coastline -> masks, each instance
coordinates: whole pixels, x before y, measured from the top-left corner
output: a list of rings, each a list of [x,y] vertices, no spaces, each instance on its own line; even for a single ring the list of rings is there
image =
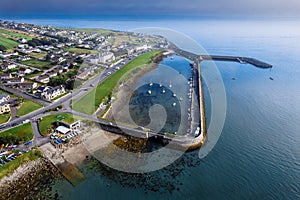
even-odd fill
[[[19,166],[14,172],[7,176],[3,177],[0,181],[0,199],[11,199],[12,197],[15,199],[22,199],[27,198],[34,197],[38,194],[41,192],[39,191],[51,189],[48,187],[51,183],[54,178],[60,178],[61,176],[59,172],[56,169],[47,159],[43,158],[39,158],[39,159],[27,162]],[[52,191],[48,191],[47,197],[42,194],[45,198],[52,198]]]
[[[139,68],[135,68],[141,70],[135,74],[132,72],[136,69],[134,69],[128,73],[130,78],[124,77],[119,81],[118,88],[114,88],[113,95],[116,95],[116,99],[109,107],[105,113],[101,115],[101,118],[104,118],[110,120],[114,120],[113,114],[112,111],[112,106],[116,107],[115,110],[122,110],[118,108],[122,108],[126,103],[130,97],[130,95],[134,92],[135,88],[136,85],[139,80],[140,79],[148,73],[157,68],[157,67],[162,60],[172,52],[169,51],[160,53],[153,58],[151,62],[144,67],[142,66]]]

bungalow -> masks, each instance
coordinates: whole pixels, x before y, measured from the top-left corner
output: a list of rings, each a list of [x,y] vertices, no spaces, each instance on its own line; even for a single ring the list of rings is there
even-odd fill
[[[0,94],[0,103],[6,102],[9,101],[10,97],[10,95],[6,94]]]
[[[19,74],[23,75],[28,74],[29,74],[33,71],[31,69],[27,68],[19,68]]]
[[[10,112],[10,107],[8,103],[7,102],[4,102],[0,103],[0,114],[2,114]]]
[[[36,80],[37,81],[43,83],[49,83],[50,79],[48,75],[41,75],[37,77]]]
[[[0,80],[4,80],[12,78],[11,74],[3,73],[1,74],[0,75]]]
[[[17,77],[15,78],[11,78],[6,80],[8,84],[9,83],[20,83],[24,82],[24,78],[22,77]]]
[[[33,82],[26,82],[18,84],[19,89],[24,90],[28,91],[26,90],[32,90],[36,88],[37,87],[37,83]]]

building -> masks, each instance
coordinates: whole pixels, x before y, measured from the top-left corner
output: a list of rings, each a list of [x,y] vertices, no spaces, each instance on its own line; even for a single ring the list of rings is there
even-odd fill
[[[36,88],[37,87],[37,83],[33,82],[26,82],[22,83],[19,83],[18,85],[19,89],[24,90],[32,90]]]
[[[111,52],[103,52],[105,53],[97,54],[99,55],[95,57],[97,58],[91,60],[92,63],[95,64],[96,64],[96,62],[104,63],[108,63],[111,62],[115,60],[115,57],[113,53]]]
[[[70,129],[64,126],[58,126],[56,129],[56,133],[65,135],[66,134],[70,133],[72,131]]]
[[[41,93],[41,96],[42,98],[47,100],[50,101],[55,98],[66,93],[65,88],[61,85],[53,88],[51,88]]]
[[[10,97],[10,95],[6,94],[0,94],[0,103],[6,102],[9,101]]]
[[[6,80],[12,78],[11,74],[3,73],[1,74],[0,75],[0,80]]]
[[[20,68],[19,70],[19,74],[23,75],[32,73],[32,70],[28,68]]]
[[[15,78],[11,78],[6,80],[8,84],[9,83],[11,84],[16,83],[23,83],[24,82],[24,78],[22,77],[17,77]]]
[[[68,121],[63,120],[59,122],[61,123],[60,124],[68,128],[73,131],[77,130],[79,129],[81,125],[81,121],[79,120],[75,120],[73,117],[72,119],[68,119]]]
[[[49,83],[50,79],[48,75],[41,75],[37,77],[36,80],[37,81],[43,83]]]
[[[4,102],[0,103],[0,114],[2,114],[10,112],[10,107],[8,103],[7,102]]]

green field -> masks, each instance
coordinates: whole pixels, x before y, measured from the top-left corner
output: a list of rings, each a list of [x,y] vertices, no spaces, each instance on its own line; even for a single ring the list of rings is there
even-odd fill
[[[131,61],[119,70],[110,76],[101,84],[94,89],[85,96],[80,99],[73,105],[73,109],[79,112],[85,113],[90,115],[93,114],[104,99],[109,96],[115,87],[118,82],[122,77],[127,72],[137,67],[151,62],[152,58],[156,55],[162,52],[161,50],[157,50],[149,52],[148,52],[141,55]]]
[[[25,34],[15,31],[11,30],[7,30],[0,28],[0,36],[5,36],[3,37],[9,38],[16,41],[21,38],[23,38],[27,40],[31,40],[33,37],[29,35],[24,33]]]
[[[26,99],[24,99],[24,101],[21,106],[18,110],[18,116],[22,116],[34,111],[35,110],[36,110],[42,107],[41,105]]]
[[[50,69],[53,65],[49,62],[40,60],[33,58],[32,59],[25,61],[20,62],[25,65],[26,65],[40,69]]]
[[[35,160],[41,157],[41,152],[38,150],[32,150],[28,152],[23,154],[23,155],[8,163],[7,163],[0,167],[0,179],[1,179],[5,176],[6,176],[11,173],[15,170],[21,165],[26,162],[30,161]]]
[[[8,144],[6,143],[13,144],[19,144],[27,142],[33,139],[33,131],[31,125],[31,123],[27,123],[13,128],[0,133],[0,143],[3,144],[1,143]]]
[[[20,44],[10,39],[8,39],[4,37],[1,37],[0,35],[0,45],[3,45],[7,50],[12,49],[18,45]]]
[[[96,50],[92,50],[81,48],[71,47],[73,48],[69,48],[65,49],[65,51],[78,54],[93,54],[98,53],[100,52]]]
[[[76,117],[71,114],[63,113],[59,114],[50,115],[45,117],[39,122],[39,128],[41,135],[45,136],[52,133],[55,130],[52,130],[52,124],[59,121],[73,122]]]
[[[2,124],[8,121],[11,115],[10,113],[6,114],[1,114],[0,117],[0,124]]]
[[[80,32],[91,33],[95,32],[100,33],[104,35],[108,35],[114,33],[116,33],[116,31],[104,29],[92,28],[73,28],[70,30],[74,30]]]

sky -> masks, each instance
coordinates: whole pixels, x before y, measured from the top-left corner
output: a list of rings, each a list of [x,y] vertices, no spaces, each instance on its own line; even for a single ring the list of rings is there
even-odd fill
[[[17,15],[79,15],[94,15],[121,16],[165,16],[222,16],[227,17],[236,16],[247,16],[254,17],[259,16],[286,17],[299,17],[300,13],[300,0],[0,0],[0,15],[12,16]]]

